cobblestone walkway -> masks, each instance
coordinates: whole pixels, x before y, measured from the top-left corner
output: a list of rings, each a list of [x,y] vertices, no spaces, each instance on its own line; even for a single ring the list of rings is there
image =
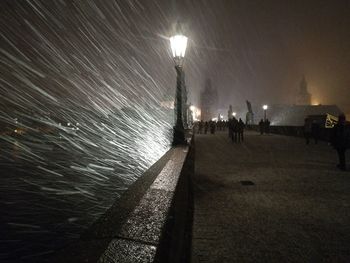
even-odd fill
[[[193,227],[192,262],[240,262],[309,262],[350,262],[350,172],[338,172],[335,166],[337,160],[335,151],[325,143],[305,145],[303,139],[276,135],[260,135],[254,132],[247,132],[244,144],[233,144],[228,138],[227,133],[222,133],[195,136],[196,152],[194,186],[194,198],[195,206]]]

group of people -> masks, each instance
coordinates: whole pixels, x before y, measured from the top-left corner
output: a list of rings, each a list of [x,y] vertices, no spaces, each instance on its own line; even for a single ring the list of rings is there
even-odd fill
[[[270,133],[270,121],[267,119],[263,120],[262,118],[259,123],[259,130],[261,135],[265,133],[268,134]]]
[[[244,131],[245,125],[242,119],[240,117],[238,121],[235,117],[234,117],[227,121],[223,120],[217,121],[200,121],[196,123],[196,127],[198,135],[199,134],[207,134],[209,131],[211,134],[215,134],[216,130],[221,131],[225,131],[228,127],[229,134],[229,138],[234,142],[243,142],[244,138]]]
[[[346,125],[346,119],[344,114],[340,114],[338,118],[338,123],[333,127],[331,131],[329,140],[331,145],[334,147],[337,152],[339,160],[339,164],[337,166],[339,169],[345,171],[346,169],[346,163],[345,156],[346,150],[350,148],[350,125]],[[244,133],[245,125],[241,118],[238,120],[234,117],[227,121],[205,121],[207,122],[200,121],[196,124],[197,128],[199,134],[207,134],[209,130],[211,134],[215,134],[215,130],[225,131],[228,127],[228,134],[230,139],[234,142],[239,142],[244,141]],[[320,137],[321,128],[319,123],[314,120],[306,119],[304,126],[304,135],[306,140],[306,144],[310,144],[310,139],[314,140],[315,144],[317,144]],[[269,134],[270,130],[270,122],[267,118],[266,120],[260,119],[259,126],[260,134]]]
[[[203,134],[201,133],[207,134],[209,130],[211,134],[215,134],[216,129],[221,131],[226,130],[227,126],[228,126],[227,121],[221,120],[219,121],[200,121],[197,123],[198,129],[198,134]]]
[[[238,120],[234,117],[228,121],[229,135],[229,139],[230,137],[233,142],[239,142],[244,141],[244,131],[245,125],[241,118]]]

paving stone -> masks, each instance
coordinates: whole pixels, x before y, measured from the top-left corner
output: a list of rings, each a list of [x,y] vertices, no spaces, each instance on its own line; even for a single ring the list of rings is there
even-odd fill
[[[307,146],[303,139],[276,135],[262,136],[254,132],[247,132],[244,143],[233,144],[224,132],[213,135],[197,135],[195,139],[196,150],[195,157],[193,234],[192,251],[192,262],[328,262],[350,262],[350,205],[350,173],[339,172],[335,167],[337,160],[336,152],[325,143]],[[256,185],[242,186],[240,181],[252,181]]]

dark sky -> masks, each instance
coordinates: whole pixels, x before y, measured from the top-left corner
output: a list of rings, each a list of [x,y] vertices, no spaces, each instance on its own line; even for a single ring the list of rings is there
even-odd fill
[[[227,104],[232,101],[238,103],[248,99],[258,104],[267,103],[294,103],[295,96],[302,74],[306,75],[313,98],[313,102],[324,103],[336,103],[342,106],[350,103],[350,78],[347,72],[350,67],[350,1],[254,1],[193,1],[184,8],[190,29],[190,36],[194,43],[188,53],[189,60],[193,60],[192,68],[196,64],[205,72],[213,78],[213,82],[219,90],[222,104]],[[194,86],[196,81],[190,78],[195,74],[188,74],[188,82]],[[197,46],[200,54],[194,54]]]
[[[244,105],[246,98],[256,104],[294,103],[300,79],[305,74],[314,103],[331,104],[336,103],[349,112],[350,78],[350,0],[310,0],[306,1],[248,0],[192,0],[170,1],[161,0],[135,1],[90,0],[86,1],[17,1],[1,0],[1,54],[1,95],[9,102],[19,102],[29,107],[43,102],[56,104],[73,98],[80,103],[95,103],[102,105],[127,104],[129,100],[144,97],[144,102],[161,100],[165,94],[173,95],[175,91],[175,75],[167,38],[170,34],[172,26],[178,19],[185,24],[190,41],[185,63],[186,79],[193,103],[198,103],[198,95],[207,77],[211,78],[213,85],[219,90],[220,107],[227,108],[228,104]]]

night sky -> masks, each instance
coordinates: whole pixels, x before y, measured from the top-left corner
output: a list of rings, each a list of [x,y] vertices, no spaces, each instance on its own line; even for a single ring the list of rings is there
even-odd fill
[[[209,1],[199,0],[165,1],[13,1],[1,1],[1,92],[8,101],[19,101],[15,93],[27,90],[28,82],[19,79],[23,72],[31,82],[38,84],[46,94],[30,89],[25,99],[57,103],[55,99],[78,97],[83,101],[97,90],[106,93],[106,83],[126,96],[126,100],[145,97],[146,102],[151,98],[157,101],[174,94],[175,74],[171,60],[167,38],[171,33],[172,25],[178,20],[184,23],[190,40],[186,58],[186,79],[193,103],[198,104],[198,95],[207,77],[211,77],[213,85],[219,90],[220,108],[226,108],[228,104],[243,105],[246,98],[256,104],[293,103],[301,77],[305,74],[314,103],[331,104],[335,103],[346,109],[350,92],[350,76],[347,71],[350,67],[350,0],[328,1],[324,0],[294,1]],[[114,105],[116,100],[108,101],[101,94],[97,94],[101,104]],[[74,83],[85,87],[81,91]],[[31,69],[23,68],[23,62]]]
[[[188,53],[189,59],[192,63],[187,65],[190,70],[196,66],[200,68],[201,73],[212,77],[214,85],[218,87],[222,104],[234,103],[241,103],[246,99],[252,100],[256,104],[271,103],[293,103],[302,75],[306,75],[310,91],[313,95],[313,103],[336,103],[342,106],[349,104],[350,86],[350,79],[347,71],[350,65],[350,1],[270,1],[185,1],[194,2],[182,8],[189,11],[185,15],[191,30],[189,34],[194,43]],[[192,78],[196,75],[189,72],[188,81],[191,87],[197,86],[197,78]]]

